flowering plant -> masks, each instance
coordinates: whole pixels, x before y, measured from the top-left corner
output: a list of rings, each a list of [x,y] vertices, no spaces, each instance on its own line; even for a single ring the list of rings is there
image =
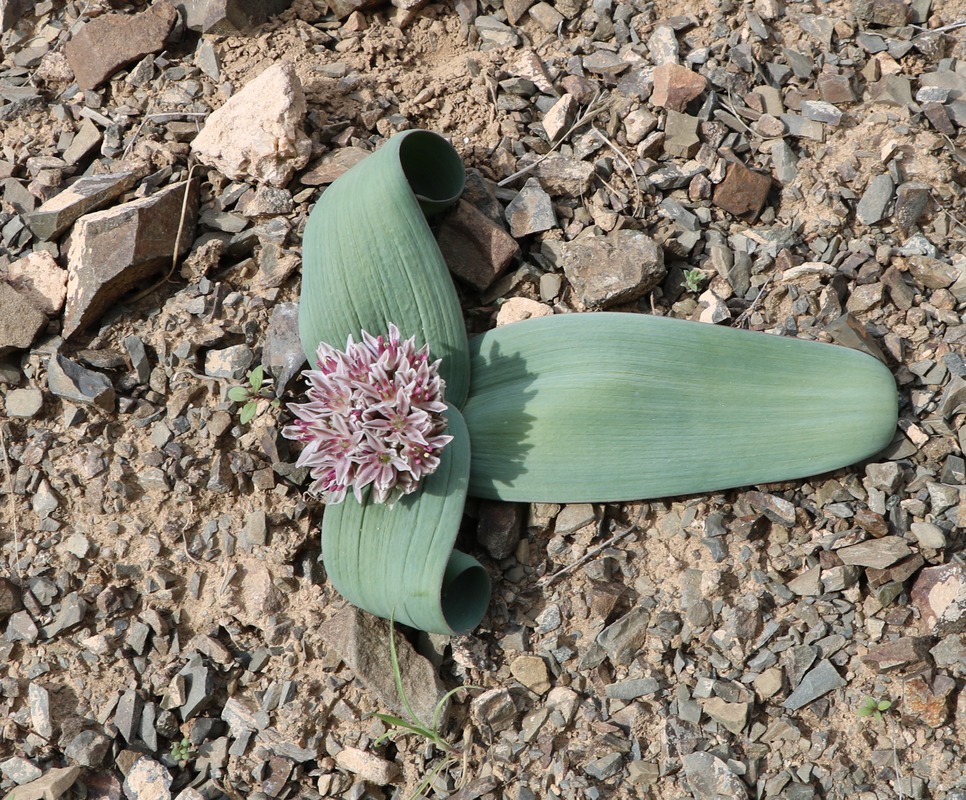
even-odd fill
[[[371,485],[374,502],[393,505],[399,497],[414,492],[423,476],[434,472],[439,464],[438,451],[453,438],[442,433],[446,426],[443,398],[444,383],[438,374],[439,360],[430,363],[428,345],[416,350],[414,336],[401,342],[398,328],[390,322],[387,336],[373,336],[363,330],[363,342],[355,343],[350,333],[344,352],[320,342],[316,355],[316,368],[303,373],[309,383],[308,402],[289,406],[298,419],[282,430],[283,435],[305,444],[296,465],[309,467],[312,478],[311,492],[322,494],[328,504],[342,503],[349,488],[361,504],[365,489]]]
[[[860,352],[819,343],[640,314],[563,314],[507,325],[468,340],[455,287],[425,217],[454,203],[463,189],[464,169],[454,149],[435,133],[413,130],[397,135],[334,182],[322,195],[305,226],[299,332],[310,363],[308,402],[293,407],[297,420],[285,431],[305,444],[299,463],[311,468],[314,488],[329,499],[322,521],[322,549],[328,577],[343,596],[371,613],[427,631],[450,633],[473,630],[484,615],[491,588],[482,564],[454,548],[468,493],[482,498],[526,502],[609,502],[702,492],[797,478],[835,469],[873,455],[892,439],[897,413],[895,382],[881,362]]]

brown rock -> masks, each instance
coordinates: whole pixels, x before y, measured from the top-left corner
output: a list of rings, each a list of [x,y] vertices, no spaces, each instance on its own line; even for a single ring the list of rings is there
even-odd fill
[[[66,292],[66,271],[60,267],[48,251],[36,251],[8,265],[6,276],[6,280],[40,310],[49,315],[57,314],[63,308]]]
[[[322,625],[320,632],[327,645],[338,654],[359,680],[382,704],[397,711],[402,711],[392,672],[388,667],[390,663],[389,638],[389,623],[353,607],[346,607]],[[397,630],[396,644],[403,686],[411,706],[417,717],[427,722],[432,719],[436,705],[444,693],[432,664],[417,653],[405,638]]]
[[[477,533],[477,540],[488,552],[492,557],[499,560],[507,557],[515,551],[520,539],[523,520],[523,508],[520,504],[491,501],[480,501],[479,510],[479,523]]]
[[[867,541],[841,548],[835,551],[844,564],[884,569],[892,565],[901,559],[911,554],[911,550],[903,538],[898,536],[887,536]]]
[[[517,25],[520,20],[530,7],[534,4],[534,0],[504,0],[503,7],[507,14],[508,22],[512,25]]]
[[[690,101],[698,97],[707,88],[707,79],[703,76],[686,67],[672,63],[665,63],[655,68],[653,75],[654,88],[650,99],[653,106],[670,109],[679,112],[683,112]]]
[[[713,204],[735,216],[747,218],[752,221],[758,217],[764,207],[772,182],[771,176],[752,171],[739,162],[733,162],[728,166],[725,179],[716,188],[713,198]]]
[[[108,14],[88,22],[67,43],[65,53],[79,86],[86,90],[94,89],[107,80],[119,69],[149,54],[161,51],[177,17],[176,9],[166,0],[161,0],[139,14]]]
[[[55,239],[70,227],[81,216],[104,206],[134,185],[142,173],[133,170],[83,177],[26,216],[26,223],[37,238],[43,241]]]
[[[96,320],[105,310],[138,284],[171,262],[186,189],[188,194],[184,224],[178,249],[179,256],[187,252],[194,238],[198,201],[198,184],[194,181],[189,187],[185,182],[170,186],[150,196],[82,217],[76,224],[68,256],[68,271],[67,298],[62,335],[67,338]]]
[[[633,301],[661,283],[666,274],[662,249],[655,241],[639,231],[623,229],[610,236],[595,236],[562,243],[559,250],[560,264],[582,303],[589,307],[600,307]]]
[[[29,348],[35,337],[47,326],[47,316],[30,301],[27,296],[17,290],[7,282],[0,280],[0,356],[13,350]]]
[[[956,685],[954,679],[945,675],[938,675],[930,686],[923,676],[918,676],[904,683],[903,698],[901,710],[904,721],[914,724],[920,723],[932,728],[942,727],[947,721],[949,716],[949,698]]]
[[[953,562],[922,570],[914,583],[911,593],[912,602],[918,608],[920,615],[920,624],[923,634],[941,636],[966,631],[966,566]]]
[[[22,596],[20,588],[12,581],[6,578],[0,577],[0,622],[4,621],[12,614],[18,611],[23,607],[21,600]]]
[[[499,277],[519,250],[516,241],[504,230],[471,204],[461,199],[452,213],[445,218],[438,235],[438,245],[451,272],[480,291],[484,291]]]
[[[370,154],[370,152],[354,146],[345,146],[337,149],[323,156],[311,165],[306,172],[301,175],[299,182],[307,186],[318,186],[330,184],[349,169]]]
[[[916,553],[898,562],[887,568],[881,569],[870,568],[866,570],[866,576],[871,587],[877,587],[892,582],[902,583],[907,580],[923,566],[925,561],[922,555]]]
[[[865,663],[876,668],[879,673],[901,668],[916,668],[926,665],[931,661],[929,653],[930,641],[929,637],[903,637],[872,647],[862,659]]]

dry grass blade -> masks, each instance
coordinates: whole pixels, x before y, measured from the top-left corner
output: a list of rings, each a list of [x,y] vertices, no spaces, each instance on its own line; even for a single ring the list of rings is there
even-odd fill
[[[14,498],[12,473],[9,460],[5,437],[5,425],[0,425],[0,451],[2,455],[7,484],[6,489],[9,513],[14,536],[14,550],[13,567],[14,573],[19,581],[20,577],[18,563],[20,550],[19,533],[19,528]]]

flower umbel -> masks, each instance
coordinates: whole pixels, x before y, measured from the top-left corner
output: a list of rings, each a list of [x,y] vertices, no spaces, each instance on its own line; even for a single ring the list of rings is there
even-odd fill
[[[361,503],[366,488],[371,486],[374,502],[392,504],[400,497],[414,491],[423,477],[435,471],[439,464],[439,452],[453,437],[442,434],[446,426],[443,397],[445,383],[438,374],[439,360],[430,363],[428,345],[416,350],[414,336],[401,342],[399,330],[390,322],[388,336],[373,336],[363,330],[362,342],[356,343],[350,334],[344,352],[322,342],[317,349],[317,368],[302,372],[309,384],[307,403],[288,405],[297,419],[281,431],[284,437],[302,442],[304,446],[296,465],[309,467],[312,480],[309,492],[322,495],[327,503],[342,503],[349,488]]]

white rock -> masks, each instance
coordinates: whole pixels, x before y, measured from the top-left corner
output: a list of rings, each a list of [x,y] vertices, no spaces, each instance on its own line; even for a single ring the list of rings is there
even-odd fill
[[[501,305],[496,320],[497,327],[532,318],[547,316],[551,316],[553,311],[549,306],[526,298],[510,298]]]
[[[312,145],[302,126],[306,111],[306,103],[301,84],[291,62],[283,62],[267,69],[228,100],[224,105],[209,116],[202,130],[192,143],[192,149],[201,162],[213,167],[232,179],[249,179],[279,187],[285,186],[295,171],[305,166],[309,159]]]
[[[59,266],[50,253],[46,251],[36,251],[10,264],[6,272],[7,281],[30,300],[38,309],[49,315],[57,314],[63,307],[66,293],[67,272]]]

